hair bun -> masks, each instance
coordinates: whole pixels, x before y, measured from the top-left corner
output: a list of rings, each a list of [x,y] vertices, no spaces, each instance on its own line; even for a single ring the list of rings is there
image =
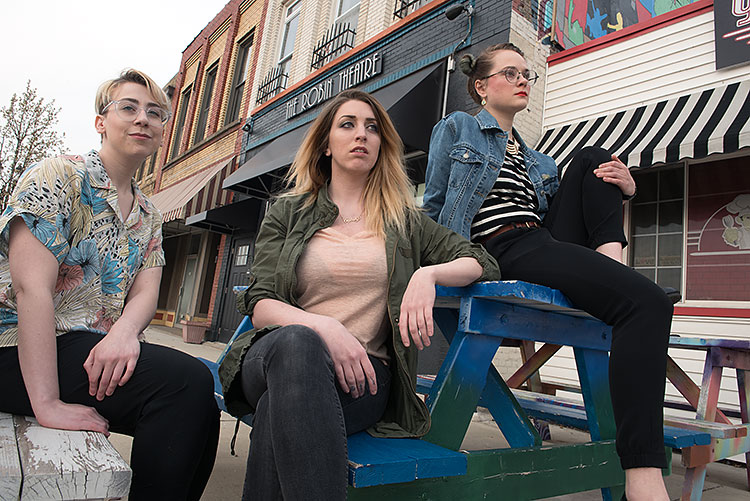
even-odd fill
[[[470,77],[473,74],[476,68],[476,58],[471,54],[464,54],[460,59],[458,65],[462,72]]]

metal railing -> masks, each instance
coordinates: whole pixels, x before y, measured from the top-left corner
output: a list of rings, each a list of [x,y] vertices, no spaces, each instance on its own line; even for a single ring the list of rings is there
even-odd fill
[[[395,8],[393,14],[394,18],[398,18],[402,19],[432,0],[396,0]]]
[[[356,32],[348,22],[342,24],[335,24],[327,31],[325,35],[317,44],[313,51],[311,62],[311,70],[318,69],[345,52],[354,47]]]
[[[284,73],[281,66],[275,66],[264,78],[258,88],[256,103],[258,105],[263,103],[286,88],[288,78],[288,74]]]

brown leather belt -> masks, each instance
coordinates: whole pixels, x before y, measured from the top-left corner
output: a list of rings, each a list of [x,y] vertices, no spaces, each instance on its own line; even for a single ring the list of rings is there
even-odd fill
[[[508,231],[521,228],[538,228],[542,226],[536,221],[526,221],[524,222],[515,222],[504,225],[489,234],[476,238],[475,240],[480,243],[485,243],[490,240]]]

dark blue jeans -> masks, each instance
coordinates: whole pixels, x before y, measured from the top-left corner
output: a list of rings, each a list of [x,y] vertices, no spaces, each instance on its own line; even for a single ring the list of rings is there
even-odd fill
[[[242,364],[241,377],[243,392],[248,403],[255,408],[254,419],[242,499],[273,500],[342,500],[346,499],[347,473],[347,435],[362,431],[375,423],[383,415],[388,399],[391,373],[388,366],[374,357],[370,358],[376,373],[378,388],[377,395],[370,395],[368,387],[363,397],[354,399],[340,389],[328,350],[319,335],[305,326],[291,325],[276,330],[257,340],[248,351]]]

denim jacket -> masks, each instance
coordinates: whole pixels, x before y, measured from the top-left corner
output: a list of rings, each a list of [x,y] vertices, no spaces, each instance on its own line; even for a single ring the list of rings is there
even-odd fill
[[[471,223],[496,181],[504,161],[508,134],[500,128],[495,118],[483,108],[475,117],[459,110],[445,117],[433,128],[430,144],[424,198],[424,209],[430,218],[469,239]],[[520,144],[528,174],[536,192],[539,205],[537,213],[543,219],[548,209],[549,200],[559,187],[558,169],[553,159],[526,146],[514,129],[512,134]]]

